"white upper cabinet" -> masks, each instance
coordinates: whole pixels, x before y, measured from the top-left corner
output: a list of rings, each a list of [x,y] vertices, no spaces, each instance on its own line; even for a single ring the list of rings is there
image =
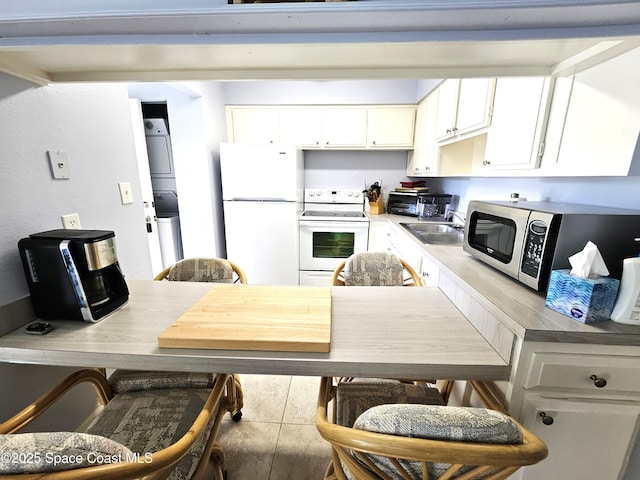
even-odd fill
[[[284,144],[293,144],[303,148],[320,148],[322,140],[322,109],[310,107],[284,107],[279,109],[279,134],[280,142]]]
[[[544,175],[597,176],[624,176],[629,175],[639,138],[640,128],[640,73],[640,49],[636,49],[577,74],[572,78],[562,78],[561,89],[556,88],[548,130],[554,136],[549,139],[542,161],[541,168]]]
[[[514,169],[537,168],[542,152],[541,138],[544,133],[546,125],[546,113],[548,109],[550,86],[550,79],[546,77],[515,77],[513,78],[498,78],[496,83],[491,124],[487,134],[485,154],[483,165],[487,169]]]
[[[228,138],[229,142],[236,143],[254,143],[259,144],[280,142],[279,135],[278,114],[277,110],[259,107],[239,107],[226,110],[227,118]]]
[[[414,144],[414,149],[409,153],[406,172],[407,176],[435,176],[438,172],[438,165],[439,151],[438,144],[436,140],[436,126],[439,96],[436,94],[431,94],[419,103],[416,115],[416,122]]]
[[[476,133],[490,124],[491,118],[491,109],[495,84],[495,78],[471,78],[469,79],[449,79],[442,83],[438,88],[439,101],[437,118],[436,137],[439,141],[458,140]]]
[[[324,147],[337,148],[359,147],[364,148],[367,143],[367,110],[360,108],[336,108],[323,109],[323,117],[322,122],[323,138],[322,143]]]
[[[367,112],[367,143],[369,147],[388,148],[412,148],[414,141],[414,134],[416,118],[416,108],[412,106],[406,107],[379,107],[369,108]]]
[[[393,149],[408,150],[413,148],[416,108],[412,105],[367,106],[323,106],[302,105],[298,106],[227,106],[227,124],[229,141],[239,143],[273,143],[292,144],[304,149]]]

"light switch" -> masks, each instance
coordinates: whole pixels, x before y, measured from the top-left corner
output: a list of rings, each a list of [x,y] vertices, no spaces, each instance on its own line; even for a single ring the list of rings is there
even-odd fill
[[[54,179],[70,179],[70,169],[69,165],[67,152],[61,151],[47,151],[47,155],[50,163],[52,175]]]
[[[133,203],[133,197],[130,182],[119,182],[118,184],[120,192],[121,200],[122,205]]]

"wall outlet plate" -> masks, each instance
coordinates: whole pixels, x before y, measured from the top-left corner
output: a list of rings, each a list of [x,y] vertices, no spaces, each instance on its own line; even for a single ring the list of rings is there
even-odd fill
[[[133,197],[130,182],[119,182],[118,184],[120,192],[121,200],[122,205],[133,203]]]
[[[47,151],[47,155],[49,159],[52,175],[54,179],[70,179],[70,169],[67,152],[59,151]]]
[[[81,226],[79,216],[77,213],[71,213],[73,214],[62,215],[61,218],[64,229],[81,229]]]

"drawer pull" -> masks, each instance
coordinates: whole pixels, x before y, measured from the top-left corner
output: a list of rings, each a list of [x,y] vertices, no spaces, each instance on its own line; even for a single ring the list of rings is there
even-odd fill
[[[596,375],[591,375],[589,378],[593,381],[594,385],[598,388],[602,388],[606,386],[607,385],[607,381],[603,378],[599,377]]]
[[[539,415],[542,419],[543,424],[547,425],[551,425],[555,422],[554,421],[553,417],[549,416],[544,412],[540,412]]]

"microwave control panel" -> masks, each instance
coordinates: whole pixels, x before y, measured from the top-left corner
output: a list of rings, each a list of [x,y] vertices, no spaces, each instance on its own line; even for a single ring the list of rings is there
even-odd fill
[[[538,278],[545,241],[548,228],[546,222],[539,220],[533,220],[528,225],[524,247],[521,268],[521,272],[526,274],[534,278]]]

